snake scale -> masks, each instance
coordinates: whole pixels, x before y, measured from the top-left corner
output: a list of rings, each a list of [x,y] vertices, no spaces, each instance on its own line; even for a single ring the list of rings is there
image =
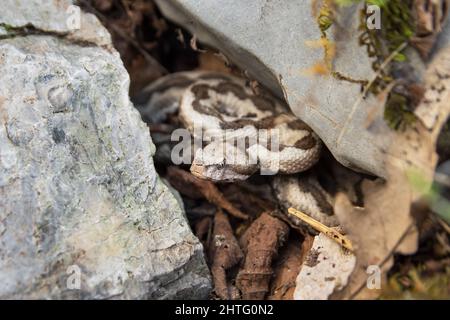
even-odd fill
[[[227,181],[244,180],[263,167],[271,168],[276,163],[281,174],[290,174],[305,171],[314,165],[320,157],[321,142],[317,135],[303,122],[288,112],[287,108],[277,99],[267,93],[256,96],[249,87],[245,85],[245,81],[229,75],[206,72],[183,72],[169,75],[157,81],[145,89],[150,98],[146,105],[140,108],[142,114],[151,122],[158,122],[165,118],[167,113],[174,112],[179,108],[179,118],[184,127],[196,138],[202,139],[204,146],[200,152],[196,152],[190,169],[194,175],[216,181]],[[271,140],[274,136],[278,140],[276,144]]]
[[[148,123],[165,123],[169,117],[175,115],[179,124],[190,132],[192,136],[202,141],[201,147],[194,153],[190,169],[191,173],[198,177],[215,181],[234,181],[245,180],[260,170],[262,174],[264,168],[272,168],[275,162],[278,170],[272,185],[280,202],[295,206],[322,222],[331,225],[337,224],[330,202],[330,197],[312,178],[298,179],[298,174],[311,168],[319,159],[322,147],[322,142],[309,126],[292,114],[284,103],[267,92],[260,92],[256,95],[245,80],[226,74],[203,71],[190,71],[170,74],[148,85],[141,93],[136,103],[144,121]],[[273,145],[273,136],[277,138],[277,143]]]

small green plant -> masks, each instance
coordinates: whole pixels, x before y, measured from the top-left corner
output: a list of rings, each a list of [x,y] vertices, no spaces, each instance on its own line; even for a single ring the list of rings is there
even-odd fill
[[[368,5],[378,5],[382,11],[381,18],[382,29],[378,30],[368,30],[366,23],[366,14],[365,9],[361,11],[360,33],[359,40],[361,45],[366,47],[369,57],[374,58],[372,66],[373,70],[379,73],[379,77],[375,81],[370,88],[370,92],[374,94],[378,94],[394,80],[391,69],[388,67],[382,70],[381,67],[386,59],[392,54],[397,51],[399,47],[408,42],[415,32],[415,28],[411,12],[412,4],[412,0],[369,0],[364,2]],[[411,110],[410,101],[405,97],[395,93],[391,93],[386,103],[384,117],[388,125],[395,130],[402,130],[413,124],[417,118]],[[398,62],[405,62],[408,58],[401,52],[397,52],[392,60]],[[348,5],[361,2],[363,0],[335,0],[338,5]]]
[[[386,59],[402,45],[409,42],[410,38],[414,35],[414,26],[411,12],[412,0],[386,0],[384,1],[372,1],[374,4],[378,2],[382,11],[381,18],[382,29],[378,30],[369,30],[366,25],[366,18],[365,11],[361,12],[361,19],[360,28],[361,32],[360,39],[360,44],[366,46],[369,56],[374,58],[373,67],[374,71],[379,71],[381,66]],[[381,76],[373,86],[372,92],[377,93],[393,80],[389,70],[384,70]],[[402,62],[406,60],[406,56],[400,52],[394,56],[394,61]]]
[[[333,69],[332,62],[334,55],[333,47],[327,37],[327,30],[334,24],[336,12],[339,6],[348,6],[363,2],[367,5],[378,5],[381,10],[381,22],[382,28],[379,30],[367,28],[367,21],[366,6],[360,12],[359,41],[360,45],[366,47],[368,55],[373,59],[372,69],[379,74],[374,83],[370,83],[369,92],[373,94],[380,94],[394,79],[391,68],[382,64],[394,53],[393,62],[405,62],[408,58],[398,49],[407,44],[415,32],[415,26],[412,17],[411,9],[413,0],[323,0],[318,14],[317,21],[322,34],[322,38],[324,45],[325,56],[324,63],[332,76],[337,79],[361,84],[363,86],[369,85],[367,80],[356,80],[344,75]],[[413,112],[408,98],[392,92],[388,97],[385,110],[384,117],[388,125],[395,130],[402,130],[413,124],[416,118]]]

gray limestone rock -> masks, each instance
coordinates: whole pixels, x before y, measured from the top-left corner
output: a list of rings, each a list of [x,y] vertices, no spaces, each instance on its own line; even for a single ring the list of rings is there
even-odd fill
[[[154,169],[152,158],[154,151],[149,132],[128,98],[129,77],[117,53],[112,47],[108,33],[92,15],[81,13],[81,28],[74,31],[67,28],[65,17],[70,1],[7,1],[2,2],[0,17],[0,298],[79,299],[127,299],[206,298],[210,292],[211,282],[200,242],[192,233],[180,204],[160,179]]]

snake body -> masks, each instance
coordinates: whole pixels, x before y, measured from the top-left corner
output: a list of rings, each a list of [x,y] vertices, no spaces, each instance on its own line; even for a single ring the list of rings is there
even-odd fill
[[[229,181],[244,180],[261,169],[268,168],[269,172],[274,167],[276,173],[291,174],[307,170],[315,164],[319,158],[321,147],[321,140],[306,124],[289,112],[285,104],[268,93],[255,95],[245,81],[231,75],[208,72],[193,71],[170,74],[153,83],[144,90],[142,100],[147,101],[138,107],[144,119],[148,122],[161,122],[171,113],[178,112],[178,117],[181,123],[191,134],[194,138],[202,139],[203,145],[194,155],[190,171],[196,176],[216,181]]]
[[[303,122],[290,113],[286,105],[278,99],[267,93],[255,95],[244,80],[225,74],[211,72],[191,71],[170,74],[157,80],[146,87],[135,101],[144,121],[151,124],[165,123],[175,121],[175,127],[181,126],[186,128],[194,138],[199,138],[197,130],[201,132],[204,143],[194,155],[190,169],[193,174],[199,177],[217,181],[228,181],[245,180],[261,168],[275,162],[279,164],[279,174],[272,179],[272,189],[284,212],[289,207],[296,207],[320,222],[332,226],[338,223],[333,211],[333,196],[323,189],[314,175],[309,173],[299,173],[312,167],[320,157],[321,142],[316,134]],[[273,151],[260,134],[265,131],[269,132],[275,130],[279,132],[279,148]],[[163,150],[166,155],[164,159],[170,158],[170,148],[167,143],[163,143],[158,146],[156,155]],[[296,227],[305,226],[299,219],[289,216],[287,221]],[[235,144],[235,138],[245,142],[240,147]],[[249,159],[254,154],[258,155],[255,161],[249,163]],[[253,142],[248,141],[245,137],[254,137]],[[154,141],[158,134],[153,132]],[[161,140],[167,142],[167,137]]]

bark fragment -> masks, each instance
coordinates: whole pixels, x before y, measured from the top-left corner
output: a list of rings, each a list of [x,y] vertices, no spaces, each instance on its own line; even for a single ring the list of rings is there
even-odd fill
[[[241,291],[243,300],[254,299],[260,300],[264,298],[269,289],[269,284],[273,273],[272,266],[272,261],[278,253],[278,250],[287,238],[289,231],[289,227],[284,222],[264,212],[257,220],[255,220],[241,238],[240,243],[246,255],[243,267],[239,272],[236,281],[236,285]]]
[[[216,214],[214,220],[214,228],[212,242],[209,247],[210,251],[210,257],[212,261],[212,265],[211,270],[214,282],[215,292],[220,298],[225,300],[238,298],[236,292],[238,291],[232,286],[227,284],[226,271],[240,262],[243,257],[242,251],[234,235],[227,216],[220,210]]]
[[[302,264],[310,250],[313,243],[314,237],[307,234],[302,238],[292,232],[287,244],[280,252],[280,254],[274,267],[274,276],[270,286],[270,292],[267,298],[269,300],[293,300],[293,296],[296,285],[296,279]]]

